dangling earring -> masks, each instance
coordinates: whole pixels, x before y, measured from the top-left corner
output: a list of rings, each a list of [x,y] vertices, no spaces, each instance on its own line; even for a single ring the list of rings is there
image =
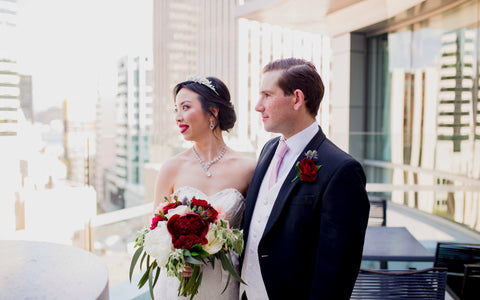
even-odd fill
[[[209,127],[212,131],[213,130],[215,126],[214,127],[213,120],[214,119],[210,119],[210,123]]]

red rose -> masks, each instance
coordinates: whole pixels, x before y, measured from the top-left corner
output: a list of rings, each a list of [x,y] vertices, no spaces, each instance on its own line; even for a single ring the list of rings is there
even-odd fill
[[[177,207],[177,203],[176,202],[172,202],[174,203],[171,203],[163,207],[163,210],[162,210],[165,215],[169,212],[167,211],[173,208],[176,208]]]
[[[158,222],[162,220],[163,222],[163,217],[160,215],[155,216],[152,220],[152,223],[150,229],[151,230],[155,229],[157,227],[158,223]]]
[[[312,182],[316,179],[317,175],[317,167],[313,160],[308,158],[305,158],[299,163],[300,177],[302,181]]]
[[[212,223],[216,221],[218,214],[217,209],[216,211],[213,207],[209,207],[209,208],[205,210],[202,214],[202,217],[208,221],[208,222]]]
[[[205,200],[197,199],[193,198],[191,202],[191,206],[193,207],[194,206],[198,206],[208,208],[212,206]]]
[[[205,237],[208,231],[209,226],[207,222],[202,219],[198,214],[194,213],[188,213],[181,216],[177,215],[173,215],[168,221],[167,226],[168,231],[172,236],[172,241],[176,249],[175,242],[183,236],[189,236],[192,234],[198,237],[197,243],[205,244],[208,242]],[[187,242],[180,242],[176,245],[182,245]],[[191,237],[187,240],[194,241]],[[185,241],[185,238],[182,238],[182,241]]]
[[[185,249],[189,250],[195,245],[200,244],[206,244],[206,242],[202,243],[202,239],[196,235],[191,233],[192,234],[184,235],[180,236],[173,244],[174,248],[179,249]]]

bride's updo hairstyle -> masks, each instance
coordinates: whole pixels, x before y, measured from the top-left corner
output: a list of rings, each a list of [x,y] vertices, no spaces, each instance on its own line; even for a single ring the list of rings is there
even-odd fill
[[[236,116],[228,88],[221,80],[215,77],[208,77],[190,76],[187,80],[176,85],[173,90],[174,98],[182,88],[186,88],[196,93],[202,105],[202,108],[205,113],[211,115],[216,120],[214,129],[219,126],[222,131],[227,131],[234,127],[236,120]],[[218,108],[218,116],[216,117],[210,110],[210,108]]]

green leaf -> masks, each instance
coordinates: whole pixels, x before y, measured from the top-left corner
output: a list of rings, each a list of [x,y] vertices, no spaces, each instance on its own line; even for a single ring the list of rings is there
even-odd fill
[[[301,177],[297,174],[295,178],[291,181],[292,183],[298,178],[299,178]]]
[[[192,257],[201,257],[199,258],[209,257],[210,255],[209,253],[204,250],[200,244],[197,244],[192,247],[190,251]]]
[[[212,267],[213,270],[215,267],[215,259],[212,259],[210,260]]]
[[[205,252],[202,247],[201,244],[197,244],[191,247],[190,251],[193,257],[194,254],[201,254],[199,253]]]
[[[185,261],[194,265],[199,265],[203,264],[203,262],[194,258],[191,256],[185,256]]]
[[[203,277],[203,274],[204,273],[200,272],[199,273],[196,279],[195,278],[195,283],[193,287],[192,292],[191,300],[193,299],[193,298],[197,293]]]
[[[241,283],[246,284],[241,278],[238,274],[234,268],[232,263],[230,259],[228,258],[227,257],[223,251],[221,251],[218,253],[222,264],[223,269],[229,272],[235,279]]]
[[[141,254],[143,250],[143,247],[139,247],[134,254],[132,258],[132,260],[130,266],[129,277],[131,283],[133,271],[137,262],[139,257]]]
[[[142,257],[140,264],[140,271],[142,268],[143,262],[145,258],[147,255],[147,253],[145,252]]]
[[[224,290],[220,293],[222,294],[226,291],[229,284],[231,278],[231,274],[229,274],[227,280]]]
[[[196,244],[192,246],[190,250],[191,251],[197,251],[201,249],[201,245],[200,244]]]
[[[153,298],[154,300],[153,289],[154,286],[153,281],[153,272],[157,264],[156,261],[152,263],[152,265],[149,269],[148,275],[149,289],[150,295],[152,300]]]
[[[147,281],[148,279],[148,275],[150,270],[148,267],[147,269],[141,278],[137,286],[138,286],[139,289],[143,287]]]
[[[194,265],[193,267],[192,265],[193,271],[193,273],[184,289],[188,293],[189,290],[190,292],[195,283],[195,278],[196,280],[200,271],[200,266],[196,265]]]
[[[157,281],[158,280],[161,269],[159,266],[156,271],[155,279],[153,283],[153,286],[155,286]]]

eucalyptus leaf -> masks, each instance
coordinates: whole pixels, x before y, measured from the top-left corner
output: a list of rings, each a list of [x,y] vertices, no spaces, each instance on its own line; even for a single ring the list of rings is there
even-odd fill
[[[220,293],[222,294],[226,291],[228,286],[230,282],[231,276],[231,274],[229,274],[227,280],[224,290]]]
[[[201,283],[203,276],[203,272],[200,272],[198,275],[198,277],[195,282],[195,284],[192,290],[191,298],[190,299],[192,300],[194,296],[198,293],[198,289]]]
[[[143,287],[147,281],[148,279],[148,275],[150,270],[148,267],[147,269],[141,278],[138,284],[138,287],[139,289]]]
[[[153,288],[153,271],[155,267],[156,263],[155,261],[149,269],[148,276],[149,289],[150,295],[152,300],[154,299]]]
[[[132,259],[129,272],[129,279],[131,283],[133,271],[137,262],[139,257],[141,254],[143,250],[143,247],[139,247],[134,254],[132,258]]]
[[[194,265],[199,265],[203,264],[203,262],[194,258],[191,256],[185,256],[185,261]]]
[[[145,251],[144,253],[141,260],[140,265],[140,269],[141,271],[142,267],[144,260],[147,255],[147,254]]]
[[[156,270],[155,281],[154,279],[153,286],[155,286],[160,274],[161,268],[158,267]]]
[[[198,275],[200,272],[200,266],[196,265],[194,266],[192,266],[193,272],[193,273],[188,282],[186,286],[185,287],[185,291],[190,291],[194,285],[195,281],[196,278],[197,280]]]
[[[219,255],[222,265],[222,267],[230,273],[235,279],[241,283],[246,284],[241,278],[236,271],[233,266],[231,262],[227,257],[223,251],[220,251],[219,254],[221,255]]]

